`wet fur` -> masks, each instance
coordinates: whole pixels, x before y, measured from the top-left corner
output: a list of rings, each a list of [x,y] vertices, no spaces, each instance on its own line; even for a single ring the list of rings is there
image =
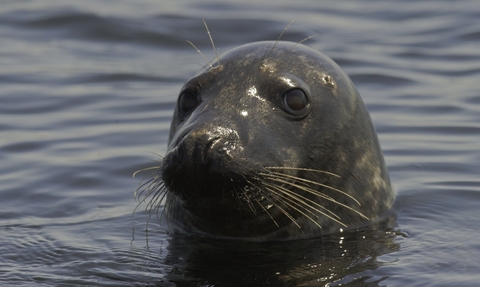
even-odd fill
[[[251,174],[245,174],[241,185],[227,188],[223,190],[224,196],[228,195],[234,197],[239,205],[248,206],[248,210],[255,216],[266,213],[270,219],[271,224],[279,230],[278,234],[270,236],[266,234],[265,238],[278,238],[284,236],[290,236],[292,232],[286,233],[279,231],[286,227],[286,222],[290,222],[299,230],[303,230],[302,237],[309,233],[316,234],[322,234],[311,230],[315,228],[319,230],[325,227],[318,223],[318,218],[326,218],[334,224],[342,228],[348,228],[360,221],[368,222],[373,218],[361,212],[362,200],[342,190],[342,176],[329,171],[307,167],[285,166],[270,166]],[[150,215],[155,214],[160,219],[166,214],[174,214],[178,210],[171,210],[178,205],[179,196],[168,189],[163,180],[163,173],[164,163],[161,159],[159,165],[137,171],[134,175],[140,172],[148,173],[135,193],[140,205],[146,203],[145,209]],[[263,64],[266,69],[282,61],[282,58],[270,58],[283,34],[293,22],[293,20],[284,30],[270,48],[265,49]],[[206,61],[211,70],[222,67],[221,62],[208,27],[204,21],[215,54],[217,67]],[[336,86],[335,80],[329,75],[324,75],[321,79],[325,85]],[[271,214],[272,205],[285,217],[280,221],[278,214]],[[309,37],[291,46],[291,50],[304,41],[312,37]],[[188,41],[202,56],[207,59],[194,44]],[[391,204],[391,199],[385,199],[387,205]],[[183,188],[179,182],[179,189]],[[262,240],[260,235],[256,239]]]

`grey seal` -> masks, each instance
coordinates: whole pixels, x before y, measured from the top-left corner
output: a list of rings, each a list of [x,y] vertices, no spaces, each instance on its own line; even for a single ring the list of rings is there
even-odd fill
[[[170,129],[167,151],[160,165],[154,168],[154,175],[145,184],[152,208],[164,207],[162,211],[175,230],[220,238],[232,238],[259,241],[313,237],[357,227],[372,222],[386,212],[392,204],[394,197],[381,148],[369,114],[358,92],[349,78],[335,62],[325,55],[302,44],[283,41],[265,41],[246,44],[225,52],[185,83],[179,94]]]

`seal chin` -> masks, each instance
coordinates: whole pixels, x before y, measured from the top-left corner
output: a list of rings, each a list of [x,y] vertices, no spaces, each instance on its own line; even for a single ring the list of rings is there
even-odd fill
[[[146,196],[152,196],[148,207],[157,208],[163,204],[166,217],[182,229],[208,236],[262,240],[308,237],[354,227],[370,222],[388,210],[394,198],[381,149],[369,115],[357,91],[348,77],[330,58],[301,44],[288,42],[259,42],[241,46],[225,53],[214,61],[219,65],[209,65],[186,83],[180,91],[171,126],[167,153],[153,177],[146,184]]]

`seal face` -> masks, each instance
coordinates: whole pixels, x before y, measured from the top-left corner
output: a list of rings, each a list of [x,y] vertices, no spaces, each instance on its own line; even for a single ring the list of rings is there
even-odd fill
[[[153,198],[166,197],[164,213],[177,229],[217,237],[263,240],[310,237],[358,226],[376,218],[389,209],[394,198],[380,146],[369,115],[357,91],[348,76],[328,57],[301,44],[281,42],[258,42],[240,46],[225,53],[187,82],[180,91],[171,126],[167,151],[155,179],[160,186]]]

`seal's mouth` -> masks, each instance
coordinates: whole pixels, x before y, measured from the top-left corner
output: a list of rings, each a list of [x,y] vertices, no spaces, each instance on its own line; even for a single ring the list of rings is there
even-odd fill
[[[168,191],[177,197],[185,208],[195,213],[213,209],[217,211],[224,210],[227,215],[233,212],[244,212],[250,210],[256,213],[254,203],[260,204],[267,199],[262,191],[262,186],[261,181],[258,176],[252,176],[236,172],[226,169],[222,169],[223,172],[219,173],[219,167],[213,169],[205,168],[196,168],[188,172],[182,172],[175,174],[169,174],[168,169],[163,178],[164,185]]]
[[[306,226],[316,226],[319,231],[323,228],[322,224],[328,222],[342,228],[348,227],[348,222],[354,218],[370,219],[359,211],[360,201],[345,192],[334,187],[335,180],[341,180],[340,176],[326,171],[292,167],[265,167],[263,171],[239,173],[228,172],[221,174],[207,170],[200,173],[186,175],[181,172],[168,175],[162,174],[163,171],[172,172],[162,166],[156,166],[154,175],[148,181],[143,184],[140,194],[144,193],[143,201],[151,197],[146,209],[155,210],[164,205],[164,211],[169,219],[182,224],[187,228],[204,233],[217,235],[221,234],[235,237],[247,234],[265,234],[293,224],[300,229]],[[313,175],[327,179],[322,182],[312,180]]]
[[[231,199],[237,200],[248,196],[258,182],[258,174],[266,170],[257,164],[253,164],[249,161],[238,157],[232,158],[230,154],[223,152],[226,146],[217,144],[220,138],[216,137],[205,140],[203,145],[196,141],[191,144],[192,138],[188,138],[183,140],[173,148],[169,150],[163,159],[161,166],[161,176],[166,188],[171,192],[180,197],[183,201],[198,200],[204,200],[204,198],[222,198],[226,200]]]

